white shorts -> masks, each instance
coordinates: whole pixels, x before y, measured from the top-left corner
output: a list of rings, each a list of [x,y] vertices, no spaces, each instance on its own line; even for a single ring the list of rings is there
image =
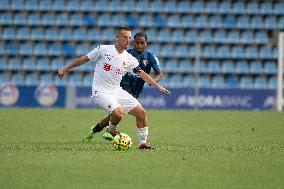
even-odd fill
[[[123,108],[125,114],[126,113],[127,113],[134,108],[140,104],[137,99],[132,96],[132,95],[125,91],[121,88],[120,90],[104,92],[98,91],[94,91],[93,96],[92,96],[94,99],[97,105],[104,109],[110,113],[116,108],[120,106]]]

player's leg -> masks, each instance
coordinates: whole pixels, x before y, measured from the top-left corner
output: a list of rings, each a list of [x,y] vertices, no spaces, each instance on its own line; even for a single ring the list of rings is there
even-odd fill
[[[95,133],[100,132],[102,129],[103,131],[103,128],[109,125],[110,118],[111,114],[109,114],[106,116],[98,123],[94,127],[92,126],[90,130],[83,139],[84,142],[90,142],[92,139]]]
[[[116,127],[122,118],[123,116],[123,110],[120,106],[115,97],[115,95],[110,92],[111,93],[97,92],[93,95],[93,96],[96,103],[98,105],[102,108],[109,112],[109,115],[102,119],[100,123],[90,130],[83,140],[84,142],[88,142],[92,139],[94,134],[101,131],[105,126],[109,125],[112,134],[114,134],[114,131],[112,130],[116,130]]]
[[[120,93],[118,100],[123,109],[125,113],[127,113],[136,117],[137,134],[138,136],[140,146],[139,147],[144,149],[148,149],[152,148],[147,144],[148,131],[147,122],[147,114],[145,110],[142,106],[137,100],[137,99],[127,92],[123,90]]]
[[[148,135],[147,117],[147,113],[145,109],[143,108],[141,104],[140,104],[128,112],[131,115],[135,116],[136,120],[137,133],[139,141],[139,148],[142,149],[151,149],[151,146],[147,143]]]
[[[120,107],[118,107],[110,114],[103,118],[96,126],[91,128],[90,132],[84,137],[83,141],[85,142],[89,142],[93,137],[95,133],[102,131],[104,127],[108,126],[107,130],[108,131],[104,133],[103,138],[105,138],[107,140],[113,140],[113,137],[120,132],[117,129],[117,127],[123,116],[123,109]]]
[[[113,111],[109,116],[109,118],[108,123],[105,123],[107,127],[107,129],[103,136],[104,139],[112,141],[115,135],[119,134],[117,127],[122,118],[124,114],[123,108],[120,106],[113,110]]]
[[[113,136],[109,131],[109,127],[107,127],[106,131],[103,135],[103,137],[104,139],[112,141],[114,137]],[[131,88],[127,85],[123,85],[121,84],[122,89],[128,92],[129,94],[131,90]],[[108,122],[106,126],[110,125],[108,124]]]
[[[110,121],[111,114],[109,114],[103,118],[99,123],[97,123],[95,127],[92,128],[94,129],[92,129],[94,133],[99,132],[104,128],[109,125],[109,121]]]
[[[124,111],[122,107],[120,106],[119,106],[113,110],[111,114],[109,123],[107,131],[113,135],[114,137],[118,132],[117,127],[122,119],[124,115]]]

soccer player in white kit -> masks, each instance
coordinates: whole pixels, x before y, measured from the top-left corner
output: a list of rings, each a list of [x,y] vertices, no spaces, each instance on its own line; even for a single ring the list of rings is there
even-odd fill
[[[76,59],[70,64],[64,67],[58,71],[59,78],[62,78],[66,72],[74,67],[82,65],[90,60],[96,63],[92,87],[92,96],[97,104],[111,114],[109,123],[108,132],[114,135],[118,133],[117,127],[124,114],[127,113],[136,117],[136,121],[137,133],[139,141],[139,149],[151,149],[151,146],[147,142],[148,133],[147,118],[147,113],[140,103],[131,95],[120,87],[120,83],[123,75],[127,72],[132,72],[139,75],[144,81],[160,90],[164,94],[171,94],[168,90],[157,83],[146,73],[140,68],[138,60],[126,51],[131,39],[131,30],[127,27],[120,27],[117,31],[115,45],[101,45],[96,48],[87,54]],[[92,130],[88,138],[91,140],[95,132],[99,132],[101,128],[96,127],[94,131]]]

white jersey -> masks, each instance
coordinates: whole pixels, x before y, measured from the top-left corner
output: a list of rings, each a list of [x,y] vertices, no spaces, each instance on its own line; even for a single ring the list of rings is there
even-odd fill
[[[123,75],[127,72],[133,72],[133,69],[137,67],[139,64],[138,60],[130,54],[125,50],[120,55],[117,51],[114,45],[101,45],[96,48],[87,54],[88,58],[92,61],[96,63],[92,88],[93,94],[95,90],[96,91],[112,91],[120,88],[120,83]]]

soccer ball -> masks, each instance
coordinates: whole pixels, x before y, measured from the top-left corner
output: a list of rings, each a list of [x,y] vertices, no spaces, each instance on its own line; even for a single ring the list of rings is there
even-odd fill
[[[123,133],[121,133],[117,134],[114,138],[113,145],[114,150],[124,151],[128,150],[131,146],[132,144],[131,139],[127,134]]]

